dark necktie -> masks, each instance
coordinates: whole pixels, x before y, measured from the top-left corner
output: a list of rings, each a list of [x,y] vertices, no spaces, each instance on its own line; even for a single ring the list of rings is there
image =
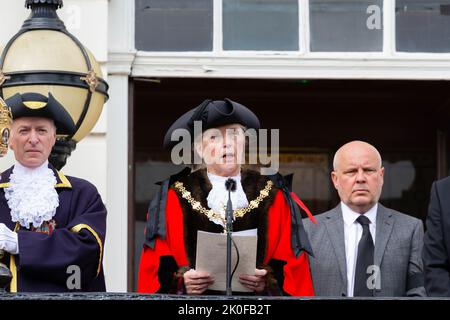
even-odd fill
[[[368,267],[374,264],[374,246],[372,237],[369,228],[370,221],[365,215],[360,215],[356,221],[362,225],[363,231],[361,238],[358,245],[358,249],[356,265],[355,274],[354,292],[354,296],[373,296],[373,290],[369,288],[368,283],[368,279],[371,274],[366,272]]]

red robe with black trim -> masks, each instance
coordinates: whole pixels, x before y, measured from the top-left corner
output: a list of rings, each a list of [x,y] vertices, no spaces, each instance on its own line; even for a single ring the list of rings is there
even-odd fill
[[[268,215],[267,238],[265,246],[264,262],[265,266],[272,260],[282,261],[282,290],[284,294],[295,296],[313,296],[314,294],[307,254],[303,252],[297,259],[291,247],[291,218],[289,206],[280,190],[275,190],[274,198],[267,210]],[[166,257],[173,257],[178,268],[190,266],[185,241],[186,237],[185,233],[186,227],[183,217],[183,210],[179,196],[175,190],[169,189],[166,206],[166,239],[157,238],[153,249],[145,245],[142,252],[140,263],[138,285],[138,292],[149,293],[165,292],[161,283],[161,262]],[[176,272],[172,274],[174,278]]]

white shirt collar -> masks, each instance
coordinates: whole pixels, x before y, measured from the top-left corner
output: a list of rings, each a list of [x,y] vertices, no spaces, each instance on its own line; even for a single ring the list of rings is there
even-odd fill
[[[238,175],[234,176],[226,177],[213,174],[209,172],[207,172],[208,177],[212,185],[217,184],[221,184],[219,183],[225,184],[225,181],[230,178],[235,180],[235,181],[240,183],[241,177],[240,172]]]
[[[226,205],[228,201],[228,192],[225,187],[225,181],[229,178],[233,178],[236,182],[236,190],[230,194],[233,210],[247,207],[249,204],[245,193],[242,187],[240,174],[235,176],[229,177],[218,176],[208,172],[207,174],[212,186],[212,188],[209,193],[207,197],[207,203],[209,208],[218,213],[223,217],[225,217],[225,211]],[[210,220],[215,223],[224,226],[223,220],[216,218],[210,218]]]
[[[347,226],[348,226],[352,225],[361,214],[357,212],[354,211],[343,202],[341,202],[341,208],[343,216],[344,222]],[[378,204],[377,202],[374,206],[365,213],[364,214],[370,221],[373,226],[375,226],[377,213]]]
[[[15,161],[14,168],[14,172],[18,172],[20,174],[29,174],[42,171],[48,168],[48,160],[46,160],[43,164],[38,167],[34,168],[30,168],[22,165],[19,161]]]

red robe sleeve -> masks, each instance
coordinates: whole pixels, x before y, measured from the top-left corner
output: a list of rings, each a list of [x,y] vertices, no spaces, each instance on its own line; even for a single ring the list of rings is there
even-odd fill
[[[282,192],[279,191],[272,205],[269,210],[268,216],[269,222],[267,252],[265,260],[266,265],[270,259],[276,259],[285,262],[283,269],[284,278],[282,290],[292,296],[313,296],[314,292],[307,253],[303,252],[297,259],[291,247],[291,216],[289,206],[285,200]]]
[[[188,266],[188,262],[184,244],[184,235],[182,210],[177,195],[174,190],[169,189],[167,198],[166,211],[166,239],[157,238],[155,243],[154,250],[144,244],[141,256],[138,278],[138,292],[145,293],[156,293],[161,289],[161,285],[160,281],[161,275],[160,271],[161,261],[171,257],[175,260],[178,268]],[[175,278],[175,271],[172,276]]]
[[[284,262],[283,272],[284,276],[283,287],[283,291],[293,296],[310,296],[314,295],[308,260],[306,253],[302,253],[298,258],[296,258],[291,247],[290,235],[291,225],[291,221],[290,210],[281,191],[277,193],[273,204],[270,208],[268,214],[269,221],[267,251],[265,263],[272,259],[280,260]],[[167,228],[166,239],[157,238],[154,249],[144,245],[141,257],[138,279],[138,292],[145,293],[152,293],[159,292],[162,285],[160,281],[161,277],[161,262],[168,257],[174,257],[178,268],[188,266],[188,262],[184,244],[184,234],[182,210],[177,195],[173,190],[169,190],[167,199],[166,212],[166,224]],[[172,275],[175,279],[175,270]]]

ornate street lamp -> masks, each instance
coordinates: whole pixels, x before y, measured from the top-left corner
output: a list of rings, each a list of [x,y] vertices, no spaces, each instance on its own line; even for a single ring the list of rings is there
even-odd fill
[[[48,96],[49,92],[60,102],[72,117],[76,126],[76,132],[69,136],[59,136],[49,160],[58,170],[65,165],[67,158],[75,148],[76,144],[90,132],[99,118],[104,104],[108,98],[108,85],[102,78],[102,72],[100,66],[90,51],[81,44],[78,39],[67,31],[64,24],[55,11],[63,6],[63,0],[26,0],[25,6],[31,9],[31,14],[24,22],[20,31],[9,40],[0,57],[0,96],[5,100],[17,93],[35,92]]]

